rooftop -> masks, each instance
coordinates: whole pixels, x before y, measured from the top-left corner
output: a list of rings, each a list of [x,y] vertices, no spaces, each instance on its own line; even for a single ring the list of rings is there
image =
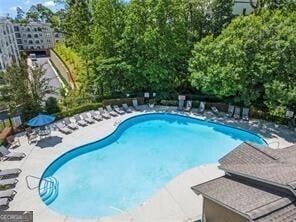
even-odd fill
[[[296,144],[282,149],[261,148],[249,143],[243,143],[218,161],[221,165],[218,167],[225,171],[226,175],[208,182],[195,186],[192,188],[197,194],[201,194],[205,197],[214,201],[249,219],[251,221],[270,221],[270,217],[275,221],[286,221],[285,217],[290,219],[286,220],[291,222],[291,218],[296,219],[296,168]]]

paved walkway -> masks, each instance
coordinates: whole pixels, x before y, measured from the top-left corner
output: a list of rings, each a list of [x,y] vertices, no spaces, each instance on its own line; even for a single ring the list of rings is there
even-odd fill
[[[217,165],[209,165],[199,166],[183,173],[175,178],[144,203],[135,208],[122,213],[116,216],[106,218],[88,219],[76,219],[57,214],[45,205],[41,200],[38,193],[38,179],[29,178],[29,183],[34,189],[30,190],[27,186],[25,178],[29,175],[40,177],[49,164],[62,154],[74,148],[99,139],[103,138],[114,131],[119,122],[136,115],[147,112],[170,112],[174,113],[176,109],[167,107],[157,107],[153,110],[143,108],[143,112],[136,112],[113,118],[109,120],[105,120],[75,131],[69,135],[64,135],[56,131],[51,132],[53,137],[40,141],[36,144],[29,145],[26,139],[22,134],[18,135],[22,145],[15,151],[27,153],[27,157],[21,161],[10,161],[0,162],[0,168],[2,169],[19,167],[23,170],[19,177],[19,182],[16,186],[17,193],[14,199],[10,204],[9,210],[30,210],[34,211],[34,219],[39,222],[57,222],[61,221],[68,222],[81,221],[120,222],[130,221],[141,222],[178,222],[193,221],[201,215],[202,205],[201,197],[197,197],[191,190],[190,187],[222,175],[224,173],[217,169]],[[262,121],[252,120],[248,122],[238,121],[221,117],[217,118],[208,111],[204,116],[195,116],[193,117],[224,123],[245,129],[251,130],[263,136],[266,140],[274,148],[282,148],[296,142],[296,133],[289,131],[286,127]],[[181,114],[194,116],[191,114],[183,113]]]

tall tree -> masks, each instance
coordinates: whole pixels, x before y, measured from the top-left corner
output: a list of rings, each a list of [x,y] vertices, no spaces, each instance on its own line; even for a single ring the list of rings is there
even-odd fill
[[[92,22],[91,10],[90,5],[91,0],[83,0],[85,1],[77,0],[65,0],[65,8],[66,8],[64,20],[62,24],[62,29],[66,36],[66,43],[74,49],[79,51],[80,46],[86,45],[91,43],[90,33],[90,29]]]
[[[8,67],[6,72],[2,72],[0,75],[3,84],[0,88],[0,101],[5,104],[11,113],[16,113],[18,106],[26,120],[41,111],[43,107],[43,103],[45,102],[45,95],[50,93],[54,93],[53,88],[49,86],[49,79],[44,77],[45,70],[41,67],[34,69],[29,68],[26,63],[27,62],[22,61],[19,66],[15,64]]]
[[[17,13],[15,18],[17,22],[22,22],[24,20],[25,12],[21,9],[23,8],[17,7],[16,10]]]
[[[295,86],[296,78],[295,71],[296,43],[295,39],[296,21],[296,12],[274,11],[264,11],[259,15],[252,15],[238,18],[232,21],[230,25],[217,37],[209,36],[196,43],[192,58],[190,62],[191,82],[194,87],[201,90],[205,93],[223,97],[231,96],[235,98],[237,102],[245,105],[265,103],[269,109],[271,114],[276,115],[283,115],[286,108],[296,106],[296,96]]]

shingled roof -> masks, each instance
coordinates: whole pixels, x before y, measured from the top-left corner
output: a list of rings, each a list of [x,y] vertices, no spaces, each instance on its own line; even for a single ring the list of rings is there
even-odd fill
[[[220,165],[219,168],[225,171],[226,175],[211,181],[192,187],[195,192],[204,196],[222,205],[252,221],[260,222],[271,221],[296,221],[296,145],[282,149],[275,150],[268,148],[261,148],[249,143],[243,143],[219,160]]]

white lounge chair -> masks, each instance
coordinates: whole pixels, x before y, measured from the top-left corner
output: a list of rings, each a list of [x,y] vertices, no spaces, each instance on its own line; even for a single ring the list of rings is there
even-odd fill
[[[0,198],[7,198],[11,200],[12,200],[15,195],[17,192],[15,190],[11,189],[7,190],[1,190],[0,193]]]
[[[128,105],[126,104],[122,104],[122,106],[125,111],[125,112],[129,113],[133,112],[132,111]]]
[[[140,111],[137,99],[133,99],[132,101],[133,105],[133,107],[136,111]]]
[[[9,208],[9,202],[10,202],[9,198],[0,198],[0,208],[5,209]]]
[[[64,122],[67,127],[72,130],[78,129],[78,126],[69,119],[71,118],[66,117],[68,118],[64,118]]]
[[[84,127],[88,125],[86,121],[81,118],[80,115],[76,114],[75,116],[74,114],[74,118],[77,124],[80,126]]]
[[[111,118],[110,114],[103,109],[104,108],[100,108],[98,109],[102,117],[106,119],[110,119]]]
[[[86,113],[82,113],[81,115],[84,121],[89,124],[94,124],[95,123],[94,119],[91,118],[88,112],[84,112]]]
[[[0,182],[0,186],[14,186],[18,183],[18,179],[13,178],[11,179],[1,179]]]
[[[199,112],[202,113],[205,111],[206,103],[206,102],[201,101],[200,103]]]
[[[112,116],[114,117],[119,115],[112,109],[110,105],[107,105],[106,108],[107,112]]]
[[[242,113],[242,119],[246,121],[250,120],[249,119],[249,108],[243,108]]]
[[[97,111],[91,110],[93,111],[90,111],[91,118],[92,118],[97,121],[102,121],[103,120],[102,117],[98,111]]]
[[[240,107],[235,107],[234,113],[233,117],[236,119],[240,119],[241,109]]]
[[[125,114],[125,112],[121,109],[120,109],[118,105],[114,105],[113,107],[115,111],[116,112],[121,115]]]
[[[211,109],[214,114],[218,116],[219,115],[219,111],[216,106],[211,106]]]
[[[228,108],[227,118],[228,116],[229,118],[233,116],[235,108],[233,105],[229,105]]]
[[[65,134],[69,134],[73,132],[65,126],[62,122],[57,122],[59,123],[55,123],[57,124],[55,125],[57,129],[61,132]]]
[[[183,111],[184,107],[184,105],[185,101],[183,100],[179,100],[178,103],[178,109],[179,111]]]
[[[7,140],[6,138],[8,145],[9,143],[9,148],[12,149],[14,149],[20,146],[21,146],[20,141],[21,140],[17,139],[13,136],[9,136],[8,138],[7,136]]]
[[[0,155],[1,155],[3,160],[7,160],[20,159],[24,158],[26,155],[23,153],[15,152],[11,152],[6,148],[3,146],[1,146],[0,149]]]
[[[0,170],[0,176],[1,178],[5,178],[7,176],[18,175],[22,172],[21,169],[15,168],[14,169],[10,169]]]
[[[186,106],[184,110],[184,111],[189,112],[191,111],[192,107],[192,102],[193,101],[189,100],[186,102]]]

